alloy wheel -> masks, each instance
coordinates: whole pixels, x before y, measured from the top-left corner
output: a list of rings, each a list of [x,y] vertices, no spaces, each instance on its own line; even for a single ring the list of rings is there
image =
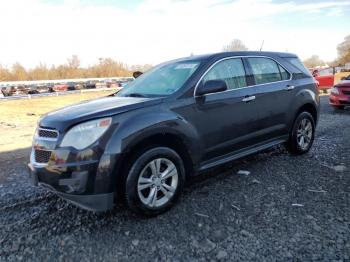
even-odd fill
[[[137,187],[138,195],[142,203],[147,206],[151,208],[156,208],[162,206],[168,202],[172,198],[175,193],[178,186],[178,182],[179,176],[177,168],[173,162],[168,159],[164,158],[158,158],[151,161],[144,167],[139,176]]]
[[[310,120],[306,118],[303,118],[298,127],[297,134],[297,142],[301,149],[304,150],[308,149],[309,146],[312,140],[313,133],[313,129],[312,124]]]

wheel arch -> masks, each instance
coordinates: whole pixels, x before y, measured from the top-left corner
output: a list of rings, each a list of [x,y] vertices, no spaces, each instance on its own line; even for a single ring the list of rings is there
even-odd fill
[[[124,191],[123,187],[125,183],[127,174],[127,170],[131,167],[133,161],[137,159],[141,154],[145,152],[149,149],[153,147],[168,147],[176,152],[181,158],[183,160],[185,172],[186,177],[190,176],[196,170],[195,165],[195,160],[191,156],[191,150],[188,146],[184,140],[180,135],[170,132],[164,132],[160,133],[155,133],[148,136],[145,136],[140,139],[136,140],[131,144],[127,148],[121,155],[119,161],[118,159],[119,164],[115,168],[114,172],[116,176],[115,179],[115,185],[117,190],[118,196],[122,196]]]
[[[319,122],[318,121],[318,112],[315,105],[311,103],[306,103],[299,107],[299,109],[297,111],[296,116],[295,114],[294,121],[298,116],[299,114],[303,112],[307,112],[311,114],[313,117],[315,123]]]

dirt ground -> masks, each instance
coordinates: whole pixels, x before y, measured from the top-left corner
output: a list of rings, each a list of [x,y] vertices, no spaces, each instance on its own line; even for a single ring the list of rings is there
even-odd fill
[[[1,136],[0,143],[0,153],[13,151],[15,150],[29,148],[31,145],[33,134],[34,134],[38,119],[43,115],[51,111],[65,106],[83,101],[105,96],[116,91],[112,90],[110,91],[87,92],[85,93],[64,95],[60,96],[16,100],[4,101],[0,102],[0,132]],[[19,157],[10,155],[9,153],[8,158]]]

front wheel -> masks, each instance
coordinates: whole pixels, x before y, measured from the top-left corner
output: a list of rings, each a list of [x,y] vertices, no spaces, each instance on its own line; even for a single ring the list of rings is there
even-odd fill
[[[315,134],[315,124],[313,116],[307,112],[303,112],[298,115],[295,121],[291,132],[290,137],[287,143],[287,147],[288,151],[294,154],[303,154],[307,153],[310,149],[313,143]]]
[[[166,147],[156,147],[146,151],[138,157],[136,157],[129,170],[125,185],[125,189],[126,203],[131,210],[139,214],[149,216],[157,215],[166,211],[171,208],[181,193],[185,178],[185,171],[182,159],[174,150]]]

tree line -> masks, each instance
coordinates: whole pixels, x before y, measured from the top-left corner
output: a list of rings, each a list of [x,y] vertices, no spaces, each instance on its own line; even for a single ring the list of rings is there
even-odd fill
[[[15,63],[9,68],[5,67],[0,64],[0,81],[15,81],[38,80],[63,79],[83,78],[131,76],[133,71],[146,71],[153,66],[151,65],[144,65],[128,66],[127,64],[108,58],[100,58],[96,64],[86,67],[81,67],[80,60],[76,55],[71,56],[65,64],[49,67],[44,64],[40,64],[34,68],[28,70],[19,63]],[[306,67],[312,68],[318,66],[322,66],[327,64],[330,66],[341,66],[350,62],[350,34],[344,38],[344,41],[337,46],[338,58],[334,61],[327,62],[322,60],[318,55],[314,55],[303,61]],[[244,51],[248,50],[245,44],[239,39],[233,39],[232,41],[223,47],[223,51]]]
[[[333,61],[325,61],[321,59],[318,55],[313,55],[303,61],[306,67],[311,68],[313,68],[317,66],[324,66],[326,65],[334,67],[339,66],[343,66],[347,63],[350,63],[350,35],[347,35],[344,39],[337,47],[338,57]]]
[[[52,65],[50,67],[42,63],[31,69],[27,69],[19,63],[15,63],[9,68],[0,65],[0,81],[16,81],[39,80],[65,79],[84,78],[116,77],[128,76],[132,76],[132,72],[137,71],[147,71],[152,65],[144,65],[128,66],[127,64],[108,58],[100,58],[96,64],[86,67],[81,67],[79,56],[74,55],[68,58],[66,63],[58,66]]]

